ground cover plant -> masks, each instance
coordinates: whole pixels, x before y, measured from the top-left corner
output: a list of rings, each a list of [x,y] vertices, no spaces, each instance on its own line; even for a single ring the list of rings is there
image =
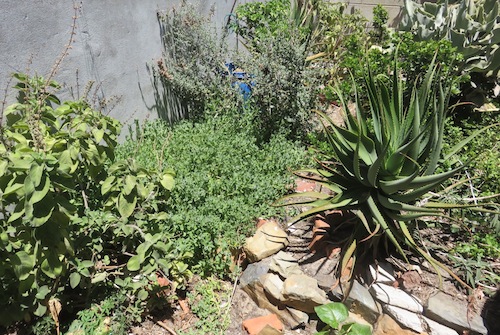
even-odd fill
[[[299,144],[288,140],[282,134],[271,138],[269,142],[259,145],[249,116],[235,114],[211,118],[200,122],[185,121],[170,127],[161,120],[147,123],[137,129],[133,138],[125,142],[118,150],[120,157],[133,156],[148,167],[167,167],[176,171],[176,186],[172,191],[169,201],[170,209],[168,220],[179,244],[188,250],[193,256],[189,262],[195,272],[202,275],[215,274],[223,277],[228,271],[231,261],[231,250],[236,251],[241,245],[243,237],[250,233],[257,217],[269,217],[277,214],[276,209],[269,205],[286,190],[288,185],[292,185],[293,181],[288,173],[291,168],[305,161],[305,151]]]

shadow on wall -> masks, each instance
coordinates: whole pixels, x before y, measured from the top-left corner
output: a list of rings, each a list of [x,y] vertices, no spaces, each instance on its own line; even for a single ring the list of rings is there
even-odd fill
[[[162,57],[156,60],[155,64],[148,64],[147,68],[150,78],[153,90],[155,104],[153,108],[157,110],[158,117],[172,124],[180,120],[188,118],[190,109],[188,101],[178,96],[169,80],[171,76],[168,71],[165,63],[163,57],[167,57],[176,61],[178,51],[175,44],[176,28],[175,26],[176,22],[171,19],[162,18],[161,12],[157,12],[157,21],[159,26],[161,41],[164,53]],[[173,9],[174,17],[176,12]]]
[[[189,106],[176,96],[171,86],[163,77],[159,72],[160,66],[158,68],[154,65],[147,65],[147,69],[150,76],[151,83],[153,88],[153,92],[155,104],[153,107],[158,112],[158,117],[167,121],[170,125],[180,120],[187,118],[189,110]],[[161,63],[161,60],[157,61]]]

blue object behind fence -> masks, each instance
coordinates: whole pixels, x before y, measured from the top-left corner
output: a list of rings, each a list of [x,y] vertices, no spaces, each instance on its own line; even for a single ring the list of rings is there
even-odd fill
[[[239,90],[243,97],[243,100],[246,101],[251,97],[252,88],[255,84],[255,82],[249,80],[254,76],[249,75],[245,72],[241,70],[236,68],[236,67],[232,62],[225,63],[225,65],[229,74],[236,79],[231,85],[235,88],[237,86]]]

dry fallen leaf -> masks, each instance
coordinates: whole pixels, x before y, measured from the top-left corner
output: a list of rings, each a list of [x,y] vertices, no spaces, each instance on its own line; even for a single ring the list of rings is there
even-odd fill
[[[59,335],[60,333],[60,329],[59,321],[58,317],[61,311],[62,307],[61,303],[60,303],[59,299],[53,298],[51,298],[48,302],[48,306],[52,317],[56,325],[56,333]]]

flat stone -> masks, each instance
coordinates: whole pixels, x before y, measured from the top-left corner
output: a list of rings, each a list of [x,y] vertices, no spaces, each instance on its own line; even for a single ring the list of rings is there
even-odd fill
[[[297,260],[291,255],[280,250],[277,254],[272,257],[270,266],[270,270],[279,274],[282,278],[286,278],[293,274],[303,274],[303,271],[301,270]]]
[[[456,299],[449,295],[442,292],[437,293],[429,298],[425,314],[428,317],[436,321],[459,331],[469,329],[480,334],[487,334],[487,330],[479,313],[469,312],[467,310],[467,302],[465,301]]]
[[[314,307],[330,302],[326,297],[326,293],[318,287],[317,280],[311,277],[304,275],[292,275],[284,281],[284,287],[282,292],[286,305],[307,313],[314,313]]]
[[[377,265],[373,264],[369,265],[369,269],[368,270],[371,280],[372,283],[380,283],[391,284],[395,282],[396,280],[394,276],[393,277],[393,272],[394,272],[391,264],[387,263],[380,263]]]
[[[255,303],[259,307],[267,310],[278,315],[281,320],[286,323],[289,327],[294,328],[300,326],[300,324],[289,312],[284,304],[267,292],[265,291],[263,282],[266,278],[266,274],[268,274],[270,262],[270,258],[267,258],[256,263],[250,264],[247,267],[240,277],[240,287]]]
[[[307,324],[309,320],[309,316],[308,314],[304,312],[290,307],[286,307],[286,308],[295,320],[302,326]]]
[[[386,305],[384,308],[398,323],[417,332],[426,332],[433,335],[459,335],[456,331],[432,320],[420,314],[415,313],[395,306]]]
[[[335,271],[338,265],[338,259],[330,259],[317,253],[311,255],[308,259],[303,262],[301,262],[300,266],[303,271],[306,275],[310,276],[316,279],[320,288],[326,291],[331,291],[333,286],[337,283],[337,279],[335,275]]]
[[[270,294],[273,298],[282,302],[285,300],[282,294],[284,283],[278,275],[271,273],[267,273],[261,278],[265,292]]]
[[[242,288],[258,281],[260,281],[261,276],[269,272],[271,260],[272,259],[268,258],[256,263],[248,264],[248,265],[241,275],[239,281],[240,285]]]
[[[429,335],[426,333],[422,333],[413,331],[408,329],[404,329],[392,318],[388,314],[383,314],[380,318],[376,324],[376,327],[372,335]]]
[[[243,247],[248,259],[251,264],[274,254],[285,247],[289,244],[287,233],[281,228],[277,222],[273,221],[268,221],[259,227],[254,235],[247,239]]]
[[[392,306],[403,308],[410,311],[418,313],[423,313],[423,307],[418,299],[412,296],[400,289],[381,283],[377,283],[372,285],[370,289],[375,298],[383,303],[388,304]]]
[[[256,335],[283,335],[283,331],[280,331],[276,329],[269,325],[267,325]]]
[[[354,312],[359,314],[369,322],[374,324],[381,313],[380,307],[374,299],[367,288],[361,284],[356,280],[354,280],[348,297],[346,300],[346,304],[350,310]]]

